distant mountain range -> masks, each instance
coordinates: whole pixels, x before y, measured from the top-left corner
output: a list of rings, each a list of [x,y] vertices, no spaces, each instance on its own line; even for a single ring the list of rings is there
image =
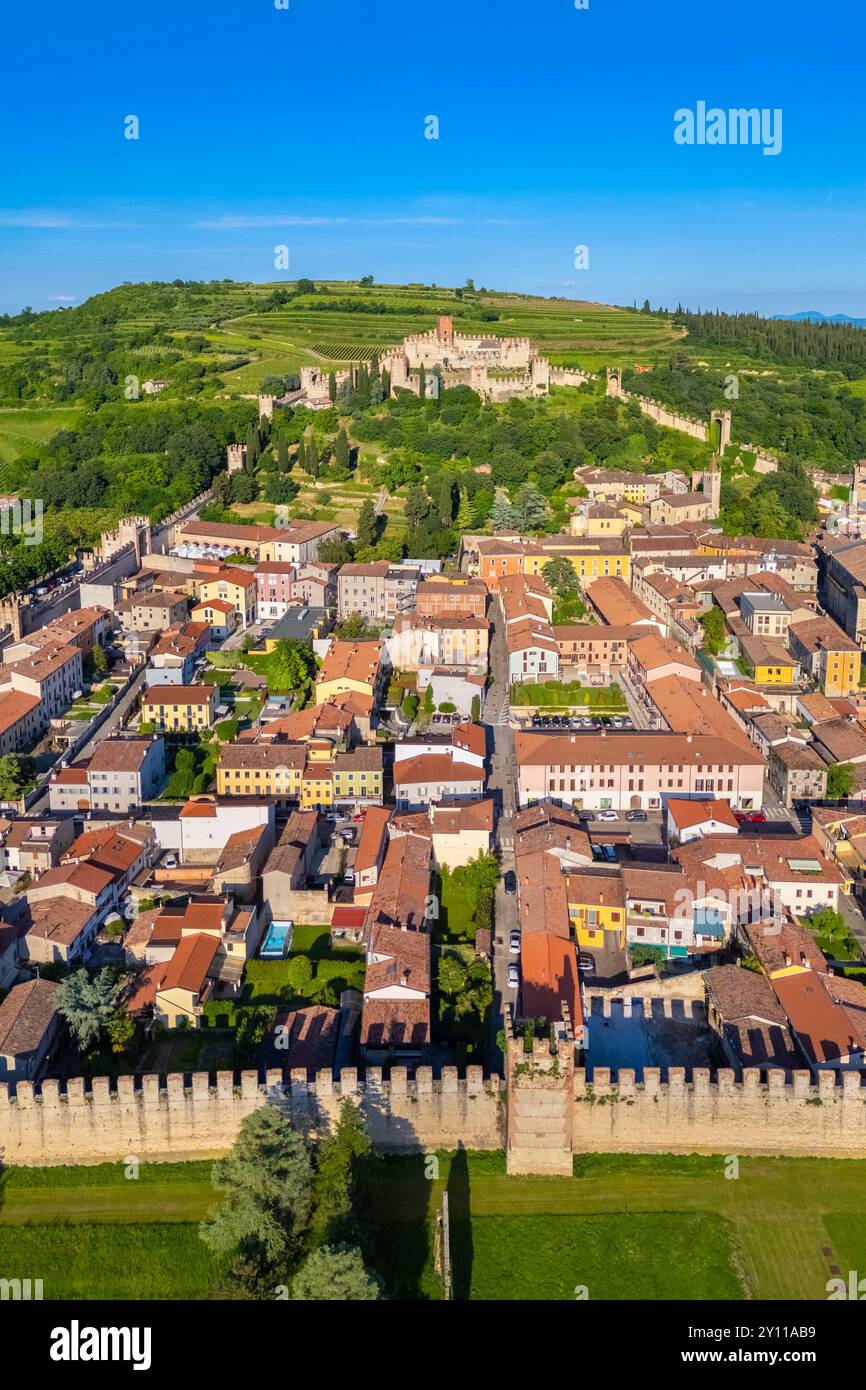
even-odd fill
[[[824,314],[819,311],[802,311],[797,313],[788,315],[776,314],[771,317],[777,320],[809,322],[814,323],[845,324],[861,328],[866,328],[866,318],[854,318],[844,314],[838,314],[830,316]]]

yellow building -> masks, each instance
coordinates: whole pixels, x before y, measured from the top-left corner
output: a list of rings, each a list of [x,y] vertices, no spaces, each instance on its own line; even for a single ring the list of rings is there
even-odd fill
[[[217,768],[217,796],[253,796],[272,797],[287,801],[299,801],[301,793],[301,777],[307,761],[307,749],[304,743],[231,743],[223,746]]]
[[[618,948],[624,947],[626,938],[626,896],[622,878],[618,871],[613,875],[569,874],[565,877],[569,916],[579,946],[591,949],[599,949],[605,946],[605,932],[612,932],[616,940],[607,943]]]
[[[209,729],[213,726],[217,705],[218,692],[216,686],[196,686],[162,685],[147,688],[142,697],[142,722],[150,723],[160,730],[168,732],[193,732]]]
[[[336,752],[329,741],[302,743],[234,743],[223,746],[217,770],[217,795],[222,796],[252,796],[273,797],[285,801],[297,801],[302,809],[327,808],[338,802],[381,802],[383,798],[383,758],[381,748],[361,746],[349,752]]]
[[[347,693],[366,695],[375,701],[378,697],[383,679],[382,658],[385,643],[377,640],[357,642],[335,639],[326,654],[316,679],[316,702],[321,703]]]
[[[799,664],[791,659],[786,660],[774,657],[765,661],[757,661],[754,667],[754,679],[757,685],[776,685],[787,686],[795,684],[799,678]]]
[[[213,575],[197,579],[199,603],[215,600],[220,600],[230,603],[237,615],[239,623],[245,627],[251,624],[255,619],[256,587],[255,575],[238,567],[225,567]]]

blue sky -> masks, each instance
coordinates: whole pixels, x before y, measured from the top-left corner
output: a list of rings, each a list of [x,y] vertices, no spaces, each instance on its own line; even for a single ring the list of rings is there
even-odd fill
[[[860,94],[866,17],[862,0],[733,0],[711,5],[692,0],[590,0],[586,11],[566,0],[290,0],[286,11],[265,0],[140,0],[137,5],[47,0],[37,7],[18,7],[3,21],[8,61],[0,100],[0,312],[75,302],[124,280],[237,278],[274,281],[274,246],[289,246],[289,279],[297,276],[461,283],[598,300],[790,312],[807,309],[866,315],[866,115]],[[679,146],[673,141],[674,112],[703,100],[710,106],[782,109],[782,152],[773,158],[754,146]],[[123,139],[127,115],[139,116],[140,139]],[[589,270],[574,269],[576,245],[589,247]],[[425,116],[439,119],[439,140],[424,139]]]

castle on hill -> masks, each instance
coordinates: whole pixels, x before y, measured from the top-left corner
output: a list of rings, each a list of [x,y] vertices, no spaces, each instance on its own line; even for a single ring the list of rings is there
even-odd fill
[[[451,316],[438,316],[434,330],[404,338],[402,345],[384,353],[380,363],[390,374],[392,390],[407,389],[418,393],[420,388],[419,372],[437,370],[446,386],[467,385],[484,399],[503,400],[513,396],[537,397],[549,394],[552,373],[549,361],[537,355],[534,345],[528,338],[502,338],[494,336],[455,334]]]

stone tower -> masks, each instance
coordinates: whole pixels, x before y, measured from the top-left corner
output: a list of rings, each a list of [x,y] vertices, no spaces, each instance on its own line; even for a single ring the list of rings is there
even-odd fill
[[[703,493],[710,503],[709,519],[717,519],[720,513],[721,473],[718,464],[717,456],[713,455],[708,469],[703,473],[702,487]]]
[[[246,459],[246,445],[241,443],[227,445],[227,470],[229,475],[243,469]]]
[[[861,459],[855,463],[853,473],[851,504],[854,509],[858,509],[861,502],[866,502],[866,459]]]
[[[607,380],[606,393],[608,397],[618,398],[622,395],[621,368],[607,368],[606,375]]]
[[[453,321],[451,316],[442,315],[437,317],[436,324],[436,336],[439,343],[449,348],[453,346]]]
[[[508,1098],[506,1160],[508,1174],[573,1175],[574,1084],[574,1043],[565,1038],[553,1046],[546,1038],[533,1038],[532,1052],[526,1052],[523,1038],[508,1038],[506,1048]]]
[[[719,451],[722,455],[725,449],[731,442],[732,415],[730,410],[722,411],[716,410],[711,412],[710,417],[710,426],[717,422],[719,423],[720,432],[719,445]]]

